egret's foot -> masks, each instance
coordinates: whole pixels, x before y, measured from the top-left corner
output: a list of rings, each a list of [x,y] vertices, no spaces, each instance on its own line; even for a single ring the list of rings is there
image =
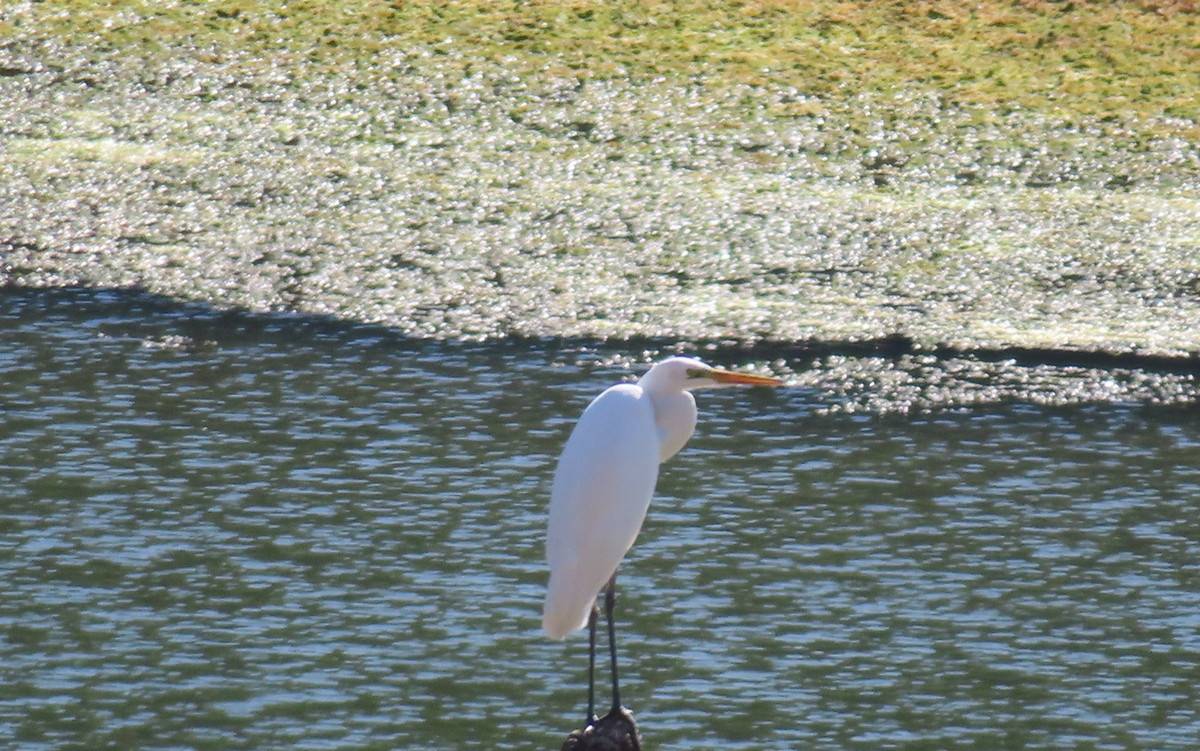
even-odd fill
[[[631,712],[623,707],[619,707],[583,729],[573,731],[562,744],[562,751],[641,751],[641,737]]]

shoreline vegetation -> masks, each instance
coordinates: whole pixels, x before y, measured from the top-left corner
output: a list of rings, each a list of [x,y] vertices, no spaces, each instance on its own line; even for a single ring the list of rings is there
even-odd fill
[[[924,351],[1086,351],[1194,359],[1200,351],[1200,11],[1192,0],[1065,1],[719,2],[181,2],[66,0],[7,5],[0,19],[0,284],[122,287],[253,311],[292,311],[390,325],[406,336],[448,338],[515,336],[757,342],[909,341]]]
[[[943,0],[898,0],[864,3],[811,0],[740,2],[578,2],[313,1],[225,0],[213,3],[69,0],[33,5],[0,21],[0,37],[33,32],[31,36],[154,61],[192,50],[202,57],[237,56],[247,63],[370,68],[392,51],[419,49],[460,59],[464,75],[474,63],[503,65],[519,75],[573,76],[583,80],[667,78],[704,81],[711,86],[790,87],[811,98],[929,89],[951,103],[1028,110],[1058,117],[1136,115],[1197,121],[1200,111],[1200,5],[1193,0],[990,0],[966,3]],[[800,103],[794,108],[800,115],[813,105]]]

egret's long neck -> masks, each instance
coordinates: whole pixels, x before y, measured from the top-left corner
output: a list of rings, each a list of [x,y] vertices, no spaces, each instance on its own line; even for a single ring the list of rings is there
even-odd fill
[[[654,407],[656,425],[660,442],[660,462],[664,462],[679,451],[686,443],[692,434],[697,421],[697,411],[694,399],[689,391],[667,391],[647,389]]]

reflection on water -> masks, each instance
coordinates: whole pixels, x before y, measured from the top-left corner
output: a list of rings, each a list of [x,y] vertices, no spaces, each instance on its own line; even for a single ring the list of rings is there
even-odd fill
[[[583,709],[583,641],[549,642],[539,634],[544,513],[554,457],[575,417],[593,394],[627,373],[577,345],[467,345],[412,342],[375,329],[284,318],[222,316],[113,293],[6,292],[0,295],[0,476],[5,491],[0,517],[0,746],[30,748],[364,749],[555,748]],[[1200,521],[1200,430],[1195,409],[997,407],[923,417],[818,415],[822,394],[792,389],[702,393],[698,434],[664,470],[645,530],[622,571],[624,694],[655,748],[999,748],[1192,749],[1200,735]]]

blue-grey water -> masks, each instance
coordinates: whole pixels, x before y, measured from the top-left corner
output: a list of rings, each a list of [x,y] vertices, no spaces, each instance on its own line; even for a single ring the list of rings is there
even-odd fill
[[[584,639],[549,642],[539,632],[544,516],[554,459],[575,418],[594,393],[630,374],[611,351],[570,342],[471,344],[412,341],[373,328],[287,317],[226,315],[117,292],[0,292],[0,749],[556,749],[584,710]],[[1194,749],[1200,746],[1200,417],[1195,407],[993,405],[914,416],[821,414],[825,394],[797,389],[701,392],[701,422],[691,444],[665,467],[642,535],[622,569],[621,626],[624,701],[634,709],[651,749]]]

